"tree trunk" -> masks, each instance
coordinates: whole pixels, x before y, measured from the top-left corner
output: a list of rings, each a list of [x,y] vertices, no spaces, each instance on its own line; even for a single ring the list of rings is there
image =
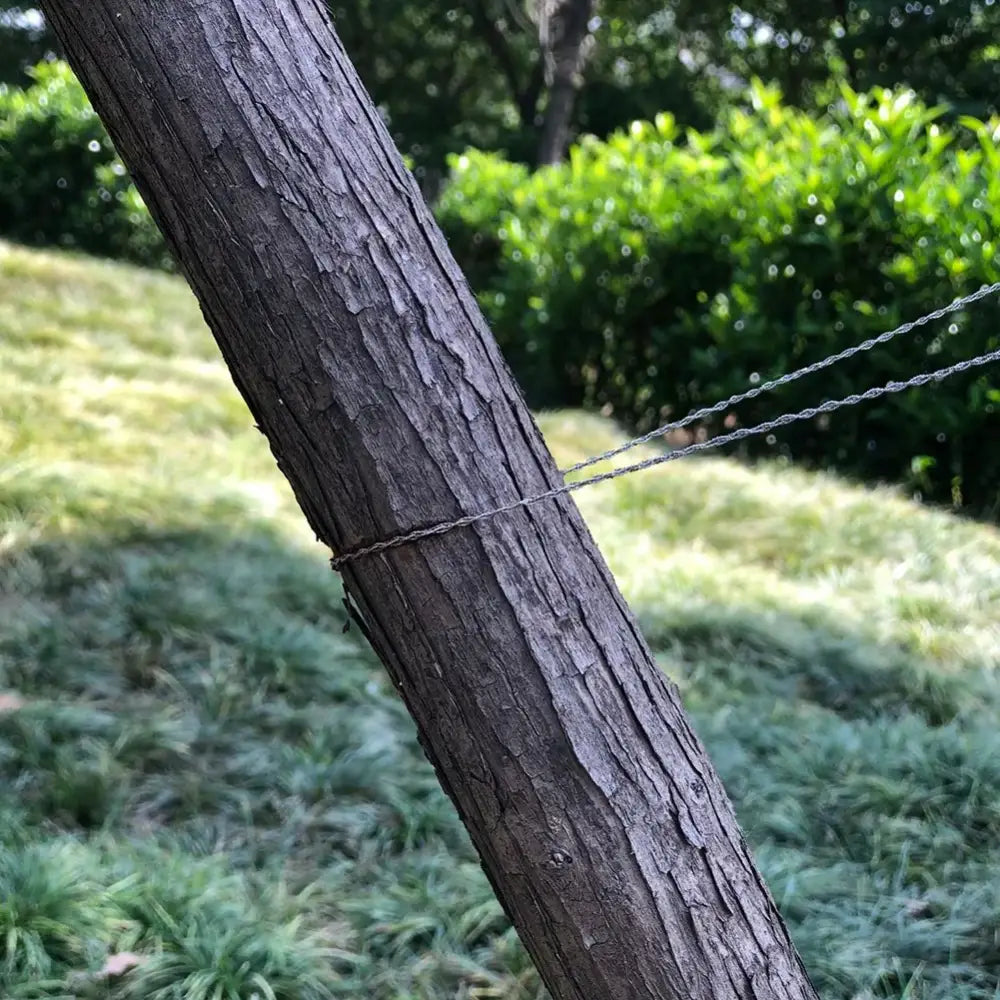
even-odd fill
[[[504,32],[492,18],[484,0],[466,0],[476,30],[489,49],[508,83],[512,99],[517,107],[522,128],[530,129],[534,126],[538,99],[541,89],[541,77],[535,78],[534,67],[525,68],[519,66],[513,50]]]
[[[43,0],[43,7],[196,294],[232,373],[317,535],[335,551],[478,510],[556,485],[560,478],[460,272],[329,24],[320,0],[136,0]],[[371,641],[416,721],[426,752],[469,829],[492,884],[557,1000],[635,1000],[639,998],[816,998],[739,830],[722,787],[669,684],[660,673],[570,498],[562,498],[351,563],[344,584]]]
[[[569,143],[572,114],[583,71],[593,42],[589,26],[595,10],[595,0],[537,0],[536,12],[538,23],[540,49],[544,65],[547,95],[538,154],[538,165],[554,164],[562,160]]]
[[[847,81],[852,89],[857,89],[857,60],[850,28],[849,7],[848,0],[834,0],[835,19],[840,25],[842,32],[838,47],[844,59]]]

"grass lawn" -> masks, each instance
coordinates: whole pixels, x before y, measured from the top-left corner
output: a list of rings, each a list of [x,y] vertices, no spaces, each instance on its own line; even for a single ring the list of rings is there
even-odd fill
[[[544,995],[415,739],[413,727],[356,630],[344,633],[340,588],[237,394],[185,286],[166,275],[0,245],[0,997],[172,1000],[535,998]],[[824,1000],[870,997],[983,998],[1000,996],[1000,533],[878,492],[776,466],[752,471],[723,459],[684,460],[575,495],[665,671],[676,680],[734,800],[757,856]],[[620,439],[612,424],[575,412],[540,418],[559,462],[567,465]]]

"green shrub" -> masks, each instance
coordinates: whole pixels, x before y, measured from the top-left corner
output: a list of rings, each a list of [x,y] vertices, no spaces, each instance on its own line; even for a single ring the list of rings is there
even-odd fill
[[[156,266],[169,266],[169,259],[159,232],[119,160],[101,122],[68,65],[62,62],[43,62],[30,71],[34,82],[25,89],[0,85],[0,235],[32,245],[55,245]]]
[[[814,115],[783,106],[778,92],[755,83],[750,109],[732,108],[712,133],[681,132],[667,115],[601,142],[585,139],[565,163],[528,176],[519,168],[478,152],[452,158],[452,178],[438,206],[438,216],[486,311],[504,351],[534,406],[587,405],[613,413],[637,429],[646,429],[855,344],[1000,278],[994,231],[1000,219],[1000,126],[964,119],[957,131],[946,129],[910,94],[879,90],[864,96],[843,88],[828,108]],[[995,370],[982,369],[930,388],[882,399],[747,443],[748,455],[778,454],[874,480],[898,481],[934,500],[993,515],[1000,511],[1000,452],[982,445],[1000,430],[1000,381]],[[745,425],[1000,347],[995,302],[975,305],[825,372],[743,405],[728,419]],[[726,420],[705,428],[716,433]]]

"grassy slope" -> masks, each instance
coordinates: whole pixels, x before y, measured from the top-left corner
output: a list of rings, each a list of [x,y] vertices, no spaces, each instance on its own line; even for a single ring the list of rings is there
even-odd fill
[[[108,983],[89,975],[115,953],[140,952],[144,964],[110,983],[115,995],[141,998],[224,997],[527,998],[540,995],[535,980],[415,742],[410,724],[355,632],[343,633],[339,589],[233,388],[188,293],[174,278],[0,245],[0,783],[0,996],[107,996]],[[790,470],[750,471],[723,460],[684,461],[576,495],[664,667],[676,679],[733,797],[757,854],[823,996],[995,997],[1000,968],[1000,684],[1000,535],[899,500]],[[577,414],[556,414],[541,421],[560,462],[567,464],[618,440],[611,424]]]

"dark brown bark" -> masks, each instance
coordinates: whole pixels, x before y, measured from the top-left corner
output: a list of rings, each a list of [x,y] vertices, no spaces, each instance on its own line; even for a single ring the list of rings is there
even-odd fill
[[[44,0],[44,9],[184,269],[236,381],[317,535],[335,551],[532,493],[559,482],[557,471],[458,269],[316,0],[142,0]],[[557,1000],[816,998],[737,827],[721,785],[668,683],[656,666],[570,498],[563,498],[357,562],[345,571],[345,584],[368,635],[415,719],[426,751],[467,825],[493,885]]]
[[[569,143],[572,116],[576,95],[593,41],[590,30],[590,24],[595,8],[595,0],[537,0],[537,14],[540,48],[545,69],[547,98],[542,125],[538,156],[539,165],[558,163],[564,156]]]

